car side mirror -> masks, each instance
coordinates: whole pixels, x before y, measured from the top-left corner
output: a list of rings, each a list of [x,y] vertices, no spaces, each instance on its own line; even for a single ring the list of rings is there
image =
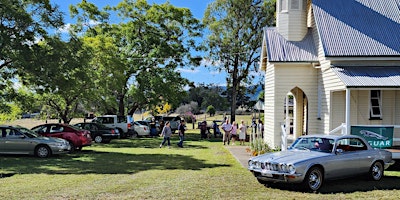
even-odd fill
[[[27,137],[24,135],[19,135],[18,137],[21,139],[25,139]]]

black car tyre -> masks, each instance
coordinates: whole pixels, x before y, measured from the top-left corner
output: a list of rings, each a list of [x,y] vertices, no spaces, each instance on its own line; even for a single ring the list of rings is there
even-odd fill
[[[75,152],[76,147],[75,146],[73,143],[74,142],[68,141],[70,145],[70,151],[68,152],[72,153]]]
[[[316,191],[322,186],[323,182],[323,174],[322,170],[318,167],[313,167],[311,168],[310,168],[308,172],[307,172],[303,182],[303,185],[306,190]]]
[[[138,133],[137,133],[135,130],[131,136],[131,138],[135,138],[139,137]]]
[[[375,162],[375,164],[374,162],[370,168],[369,174],[369,178],[372,180],[377,181],[381,180],[381,178],[382,178],[384,174],[384,170],[383,166],[381,162]]]
[[[39,145],[41,146],[36,147],[35,151],[35,155],[40,158],[46,158],[50,156],[51,154],[51,152],[50,148],[44,145]]]
[[[94,137],[94,141],[97,143],[102,143],[104,141],[102,136],[101,135],[97,135]]]
[[[103,143],[107,144],[110,143],[111,139],[105,139],[104,138]]]

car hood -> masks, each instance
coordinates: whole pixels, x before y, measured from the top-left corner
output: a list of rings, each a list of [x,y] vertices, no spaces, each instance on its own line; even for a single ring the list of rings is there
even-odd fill
[[[252,158],[250,160],[262,162],[283,163],[289,163],[293,164],[307,160],[317,158],[319,158],[331,155],[330,153],[321,152],[305,150],[288,150],[284,151],[276,152],[272,153],[268,153]]]

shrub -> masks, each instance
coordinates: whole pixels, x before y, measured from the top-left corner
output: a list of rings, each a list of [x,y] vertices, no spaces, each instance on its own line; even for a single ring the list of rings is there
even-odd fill
[[[274,149],[270,148],[268,144],[264,142],[265,141],[261,138],[257,138],[250,141],[250,149],[246,150],[249,151],[254,156],[260,155],[268,152],[272,152],[273,150]]]

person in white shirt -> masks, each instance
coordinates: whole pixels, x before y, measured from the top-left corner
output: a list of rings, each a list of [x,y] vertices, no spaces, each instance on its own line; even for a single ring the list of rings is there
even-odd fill
[[[224,132],[223,139],[223,143],[225,146],[226,142],[229,146],[230,142],[230,134],[232,130],[232,126],[229,122],[229,121],[228,117],[223,125],[222,123],[222,126],[221,126]]]
[[[245,144],[246,134],[247,129],[246,125],[245,125],[243,120],[241,120],[241,124],[239,126],[239,137],[240,145],[244,145]]]

